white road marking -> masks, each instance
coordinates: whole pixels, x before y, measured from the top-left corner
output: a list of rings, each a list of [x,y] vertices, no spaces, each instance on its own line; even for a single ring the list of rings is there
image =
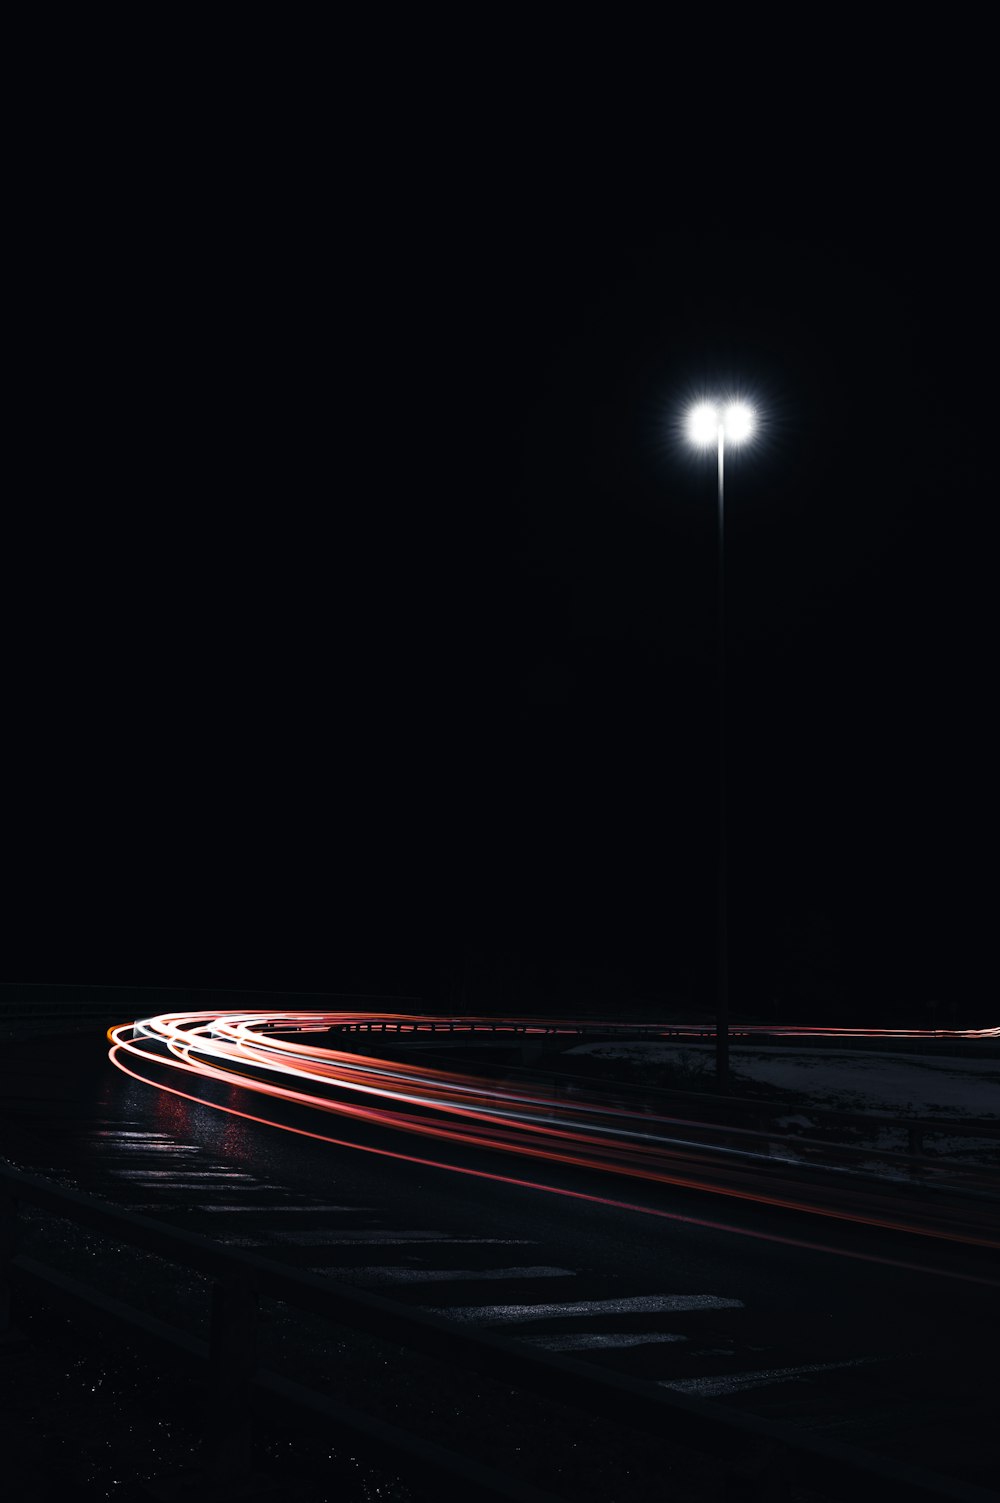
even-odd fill
[[[306,1246],[339,1245],[343,1244],[366,1245],[399,1245],[417,1242],[422,1243],[445,1243],[452,1245],[528,1245],[527,1239],[478,1238],[457,1238],[438,1231],[381,1231],[369,1229],[353,1231],[315,1231],[289,1232],[277,1231],[267,1234],[268,1240]]]
[[[436,1309],[429,1312],[461,1321],[491,1323],[512,1323],[545,1319],[613,1314],[679,1312],[707,1309],[744,1308],[744,1301],[709,1295],[676,1295],[664,1296],[650,1295],[619,1299],[584,1301],[561,1304],[470,1306]]]
[[[249,1212],[259,1216],[288,1212],[312,1214],[338,1212],[336,1213],[357,1212],[371,1213],[372,1208],[366,1207],[339,1205],[274,1205],[264,1206],[244,1203],[236,1204],[215,1204],[205,1203],[196,1205],[193,1209],[208,1212]]]
[[[480,1270],[416,1269],[393,1266],[338,1268],[336,1277],[351,1280],[375,1282],[452,1282],[490,1280],[508,1280],[574,1276],[574,1270],[550,1266],[535,1266],[500,1268]]]
[[[109,1144],[102,1145],[102,1162],[113,1158],[133,1160],[146,1154],[153,1155],[172,1155],[185,1156],[190,1160],[191,1156],[204,1156],[204,1150],[195,1146],[181,1146],[168,1142],[144,1142],[140,1143],[123,1143],[117,1146]]]
[[[134,1179],[162,1179],[169,1178],[194,1183],[223,1180],[229,1183],[235,1181],[254,1183],[254,1176],[242,1172],[230,1171],[215,1171],[142,1169],[112,1169],[108,1172],[118,1177]]]
[[[687,1341],[687,1336],[673,1333],[624,1333],[606,1334],[574,1333],[560,1336],[532,1336],[519,1338],[524,1343],[555,1352],[577,1350],[627,1348],[650,1344]]]
[[[168,1143],[172,1141],[167,1135],[162,1133],[130,1130],[126,1131],[108,1128],[82,1133],[83,1137],[118,1138],[125,1140],[137,1140],[147,1142],[159,1141]]]
[[[720,1375],[676,1381],[661,1381],[659,1385],[679,1392],[695,1394],[701,1397],[708,1397],[766,1386],[787,1381],[800,1381],[808,1374],[852,1367],[884,1359],[874,1358],[859,1358],[830,1363],[815,1364],[730,1375]]]

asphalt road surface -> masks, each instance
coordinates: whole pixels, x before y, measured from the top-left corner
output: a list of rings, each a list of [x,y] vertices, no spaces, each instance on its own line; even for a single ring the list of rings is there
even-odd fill
[[[955,1243],[850,1224],[688,1189],[619,1179],[570,1166],[546,1166],[547,1190],[376,1155],[296,1136],[160,1092],[121,1075],[107,1063],[103,1039],[9,1048],[3,1070],[3,1154],[15,1163],[172,1222],[428,1310],[727,1406],[788,1423],[984,1488],[994,1487],[1000,1390],[994,1346],[1000,1311],[1000,1274],[995,1253]],[[526,1179],[531,1173],[499,1152],[465,1150],[455,1164]],[[160,1272],[158,1306],[185,1322],[185,1289]],[[204,1098],[252,1111],[235,1087],[207,1082]],[[330,1342],[296,1348],[300,1373],[329,1359]],[[358,1124],[358,1143],[383,1148],[395,1140],[390,1130]],[[420,1156],[427,1146],[396,1134],[395,1150]],[[67,1266],[81,1254],[73,1238],[66,1237]],[[382,1372],[387,1393],[403,1378]],[[294,1124],[295,1108],[270,1105]]]

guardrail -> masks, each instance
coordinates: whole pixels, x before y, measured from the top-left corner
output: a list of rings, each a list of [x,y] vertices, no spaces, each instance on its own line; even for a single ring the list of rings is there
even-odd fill
[[[806,1106],[812,1128],[840,1127],[870,1133],[885,1127],[905,1139],[905,1149],[829,1140],[784,1131],[779,1119],[795,1114],[787,1103],[644,1086],[539,1067],[504,1065],[504,1073],[551,1090],[554,1107],[578,1085],[583,1097],[610,1097],[614,1105],[644,1103],[672,1114],[679,1104],[685,1111],[711,1113],[713,1120],[684,1119],[685,1133],[697,1132],[707,1148],[716,1143],[752,1156],[773,1157],[776,1137],[790,1138],[807,1163],[851,1169],[871,1176],[873,1160],[920,1182],[933,1176],[942,1188],[1000,1197],[1000,1119],[951,1121],[880,1113],[850,1113]],[[416,1041],[433,1044],[441,1040],[500,1045],[509,1040],[563,1041],[664,1036],[664,1025],[630,1026],[617,1030],[605,1023],[548,1023],[528,1019],[392,1018],[376,1020],[345,1019],[320,1030],[327,1044],[340,1050],[359,1039],[364,1050],[407,1051]],[[935,1135],[988,1139],[998,1143],[998,1170],[966,1164],[925,1152],[925,1140]],[[261,1034],[317,1033],[312,1024],[279,1020],[259,1026]],[[949,1181],[940,1179],[943,1166],[948,1166]]]
[[[555,1074],[552,1069],[504,1065],[504,1078],[514,1075],[528,1083],[547,1084],[557,1097],[560,1089],[577,1088],[588,1094],[654,1101],[665,1110],[670,1103],[680,1103],[685,1109],[710,1111],[716,1116],[724,1112],[753,1120],[758,1130],[765,1130],[769,1122],[800,1113],[820,1122],[860,1129],[892,1128],[906,1135],[910,1157],[921,1157],[925,1138],[936,1136],[961,1136],[996,1140],[1000,1151],[1000,1118],[958,1120],[877,1113],[851,1113],[805,1104],[797,1106],[758,1099],[718,1094],[712,1091],[694,1092],[560,1071]],[[930,1157],[927,1162],[940,1162]]]
[[[833,1144],[795,1132],[793,1142],[815,1164],[822,1158],[846,1167],[874,1159],[902,1170],[915,1179],[921,1179],[947,1161],[953,1181],[946,1188],[981,1190],[1000,1196],[1000,1173],[974,1165],[958,1164],[924,1152],[925,1139],[934,1135],[959,1136],[997,1141],[1000,1169],[1000,1121],[994,1119],[954,1122],[949,1120],[841,1112],[809,1106],[801,1109],[822,1126],[833,1125],[871,1131],[886,1127],[906,1137],[906,1151],[851,1143]],[[577,1084],[583,1096],[609,1096],[619,1105],[626,1093],[630,1102],[657,1100],[665,1111],[681,1103],[684,1108],[711,1112],[715,1121],[684,1120],[685,1131],[697,1129],[709,1145],[720,1139],[729,1149],[742,1143],[747,1154],[772,1156],[776,1120],[795,1114],[789,1105],[709,1093],[682,1092],[660,1087],[646,1087],[543,1069],[505,1065],[504,1076],[516,1075],[530,1084],[547,1086],[555,1102]],[[548,1025],[527,1020],[406,1019],[371,1021],[344,1020],[322,1031],[331,1046],[360,1037],[376,1049],[410,1046],[415,1039],[468,1038],[470,1042],[502,1043],[506,1039],[614,1038],[607,1025],[576,1024]],[[316,1031],[307,1024],[296,1026],[283,1021],[261,1026],[260,1033],[288,1034]],[[620,1036],[639,1037],[647,1031],[662,1037],[662,1026],[645,1030],[622,1030]]]
[[[8,1327],[11,1291],[20,1291],[98,1315],[104,1327],[110,1320],[132,1336],[154,1341],[192,1366],[208,1368],[218,1395],[212,1413],[222,1440],[212,1465],[216,1476],[231,1476],[247,1465],[256,1411],[265,1418],[276,1402],[322,1416],[377,1452],[383,1467],[389,1452],[400,1466],[421,1476],[461,1482],[468,1496],[505,1499],[512,1503],[553,1503],[550,1494],[292,1381],[258,1364],[256,1336],[259,1301],[268,1299],[447,1362],[533,1395],[729,1460],[744,1480],[743,1497],[773,1500],[788,1497],[792,1479],[825,1496],[842,1497],[846,1491],[873,1490],[886,1503],[949,1498],[956,1503],[991,1503],[989,1492],[771,1421],[662,1389],[562,1356],[524,1348],[491,1332],[470,1329],[326,1278],[285,1267],[263,1257],[157,1221],[0,1164],[0,1332]],[[29,1205],[193,1271],[211,1282],[210,1340],[196,1339],[18,1251],[20,1206]],[[747,1475],[747,1447],[757,1452]]]

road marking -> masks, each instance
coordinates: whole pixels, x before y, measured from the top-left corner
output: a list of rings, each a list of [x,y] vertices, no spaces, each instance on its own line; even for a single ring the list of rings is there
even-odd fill
[[[371,1213],[373,1208],[369,1207],[340,1205],[273,1205],[265,1206],[242,1203],[238,1204],[217,1204],[205,1203],[196,1205],[192,1209],[208,1212],[248,1212],[260,1216],[288,1212],[312,1214],[336,1212],[338,1213],[361,1212]]]
[[[477,1321],[485,1323],[512,1323],[550,1318],[561,1318],[610,1314],[681,1312],[706,1309],[744,1308],[744,1301],[709,1295],[678,1295],[662,1296],[650,1295],[619,1299],[574,1302],[561,1304],[470,1306],[431,1310],[431,1313],[466,1322]]]
[[[416,1242],[423,1243],[444,1243],[452,1245],[528,1245],[528,1239],[476,1238],[456,1238],[439,1231],[389,1231],[383,1232],[370,1229],[354,1231],[314,1231],[292,1232],[277,1231],[265,1234],[270,1240],[297,1245],[312,1246],[352,1244],[357,1245],[399,1245]]]
[[[745,1373],[725,1376],[720,1375],[676,1381],[661,1381],[658,1385],[677,1391],[708,1397],[766,1386],[786,1381],[800,1381],[808,1374],[857,1366],[885,1359],[875,1358],[859,1358],[843,1361]]]
[[[123,1142],[117,1147],[113,1144],[102,1144],[102,1154],[105,1159],[112,1157],[134,1159],[144,1154],[156,1155],[173,1154],[189,1156],[194,1155],[205,1156],[204,1150],[196,1146],[180,1145],[169,1142],[150,1142]]]
[[[128,1202],[127,1207],[128,1211],[137,1214],[147,1213],[162,1217],[165,1213],[172,1216],[187,1209],[187,1207],[181,1206],[161,1200],[156,1202]]]
[[[673,1333],[622,1333],[606,1334],[574,1333],[560,1336],[531,1336],[519,1338],[524,1343],[555,1352],[577,1350],[625,1348],[651,1344],[687,1341],[687,1336]]]
[[[230,1183],[234,1181],[255,1182],[252,1175],[235,1171],[216,1171],[140,1169],[109,1169],[109,1173],[119,1177],[134,1179],[162,1179],[169,1178],[193,1183],[223,1180]]]
[[[574,1270],[550,1266],[534,1266],[473,1270],[418,1269],[393,1266],[338,1268],[337,1277],[349,1280],[377,1282],[448,1282],[526,1279],[575,1276]]]
[[[138,1213],[146,1211],[162,1214],[168,1212],[173,1215],[208,1209],[216,1209],[216,1207],[199,1206],[161,1200],[153,1202],[142,1202],[128,1201],[128,1210]],[[273,1208],[266,1204],[235,1207],[231,1209],[245,1209],[255,1211],[258,1216],[266,1217]],[[169,1190],[174,1188],[191,1189],[187,1183],[177,1185],[172,1181],[146,1187],[151,1190]],[[278,1187],[261,1186],[256,1188],[267,1189],[274,1189]]]

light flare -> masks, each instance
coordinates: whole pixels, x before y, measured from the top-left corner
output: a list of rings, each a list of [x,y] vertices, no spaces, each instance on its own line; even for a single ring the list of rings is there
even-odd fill
[[[698,446],[709,446],[717,441],[722,418],[717,408],[710,402],[701,402],[693,407],[688,416],[688,434],[691,441]]]
[[[730,402],[725,409],[723,425],[726,441],[740,443],[749,438],[753,433],[755,425],[753,410],[744,402]]]

